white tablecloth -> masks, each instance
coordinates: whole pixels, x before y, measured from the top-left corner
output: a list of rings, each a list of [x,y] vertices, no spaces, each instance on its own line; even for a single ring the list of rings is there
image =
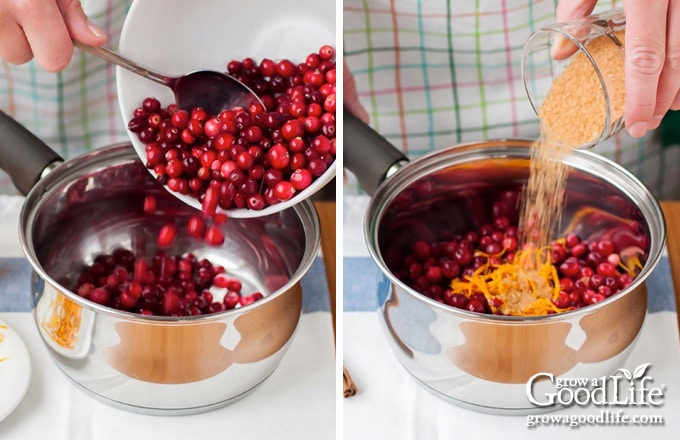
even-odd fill
[[[23,440],[190,439],[194,440],[223,439],[334,439],[336,432],[336,364],[327,286],[320,257],[303,280],[303,313],[294,338],[279,367],[261,386],[244,398],[226,407],[202,414],[176,417],[139,415],[109,406],[88,396],[69,381],[53,363],[39,338],[30,310],[30,266],[22,256],[17,235],[18,213],[23,201],[21,197],[2,196],[0,200],[0,318],[21,336],[30,353],[32,372],[30,385],[24,398],[15,410],[0,423],[0,440]]]
[[[398,361],[387,343],[387,337],[380,325],[375,287],[382,275],[368,256],[361,227],[368,197],[346,195],[344,200],[343,279],[343,361],[360,391],[357,395],[343,400],[343,431],[345,439],[569,439],[600,439],[610,436],[617,439],[680,439],[680,355],[677,316],[672,283],[667,258],[663,259],[648,283],[650,302],[649,312],[639,339],[624,367],[631,371],[645,363],[651,363],[647,373],[654,378],[654,387],[662,387],[664,391],[664,405],[657,408],[611,408],[613,412],[622,409],[630,416],[663,416],[663,425],[616,426],[586,425],[575,428],[562,424],[527,428],[527,416],[503,416],[484,414],[461,408],[440,399],[418,384]],[[586,416],[599,414],[600,408],[592,406],[574,407],[547,414],[555,416]]]

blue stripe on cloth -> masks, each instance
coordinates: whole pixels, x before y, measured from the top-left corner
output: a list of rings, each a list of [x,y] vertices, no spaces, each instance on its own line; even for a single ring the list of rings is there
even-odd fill
[[[0,312],[28,312],[32,310],[31,289],[31,267],[27,260],[20,258],[0,258]],[[330,312],[330,301],[324,266],[322,258],[316,258],[307,274],[302,278],[301,283],[303,294],[303,313],[321,312]]]
[[[379,304],[377,293],[377,288],[383,278],[381,271],[370,257],[344,257],[343,262],[343,310],[346,312],[369,311],[378,310]]]
[[[5,312],[27,312],[32,309],[31,288],[31,276],[32,270],[30,265],[27,260],[20,258],[0,258],[0,311]]]
[[[647,280],[646,282],[648,293],[648,309],[651,313],[663,311],[677,311],[675,299],[673,283],[670,268],[669,262],[667,257],[663,257],[660,261],[657,267]]]
[[[344,271],[343,282],[344,286],[343,299],[343,308],[345,312],[376,311],[379,306],[379,300],[377,296],[378,286],[384,278],[380,270],[370,257],[345,257],[343,261]],[[663,257],[654,271],[647,280],[648,300],[648,311],[652,313],[664,311],[676,312],[676,308],[674,291],[668,258]]]
[[[307,274],[301,280],[301,285],[303,293],[303,313],[309,313],[321,311],[326,312],[330,312],[330,299],[326,274],[322,258],[316,258]]]

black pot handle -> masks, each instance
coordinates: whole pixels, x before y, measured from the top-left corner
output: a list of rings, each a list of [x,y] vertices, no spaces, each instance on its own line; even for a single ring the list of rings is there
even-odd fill
[[[357,178],[362,188],[368,193],[372,195],[380,185],[396,167],[405,163],[409,160],[403,153],[369,126],[345,109],[343,115],[343,155],[344,167],[351,171]]]
[[[40,178],[45,169],[51,164],[58,161],[64,161],[61,157],[41,140],[4,112],[0,111],[0,168],[9,174],[15,186],[22,194],[26,195]]]

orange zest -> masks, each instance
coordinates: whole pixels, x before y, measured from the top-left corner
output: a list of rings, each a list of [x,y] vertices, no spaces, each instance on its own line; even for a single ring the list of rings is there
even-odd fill
[[[622,268],[626,273],[632,277],[636,276],[643,268],[643,264],[637,256],[634,256],[627,259],[627,263],[620,262],[618,266]]]
[[[49,318],[42,323],[42,328],[51,339],[60,346],[64,348],[71,349],[75,348],[77,337],[81,322],[81,306],[72,301],[60,292],[50,305],[52,312]]]
[[[545,249],[528,248],[515,253],[513,262],[503,262],[499,264],[493,264],[489,255],[482,252],[475,253],[487,257],[486,263],[477,268],[471,276],[464,278],[456,278],[451,282],[450,287],[453,293],[459,293],[465,295],[468,299],[474,293],[483,293],[493,313],[500,313],[504,315],[521,315],[526,316],[541,315],[563,311],[552,302],[558,298],[560,290],[557,269],[545,258]]]
[[[478,256],[485,256],[487,261],[475,270],[472,275],[453,279],[450,284],[451,294],[461,294],[469,299],[474,293],[480,293],[485,296],[492,313],[513,316],[536,316],[564,312],[572,307],[560,308],[556,304],[560,294],[560,281],[557,269],[550,261],[550,246],[543,248],[528,247],[515,253],[513,261],[504,261],[500,263],[492,263],[492,257],[498,257],[503,254],[489,255],[479,251],[474,254]],[[638,257],[632,257],[624,264],[619,264],[625,272],[633,276],[643,267]]]

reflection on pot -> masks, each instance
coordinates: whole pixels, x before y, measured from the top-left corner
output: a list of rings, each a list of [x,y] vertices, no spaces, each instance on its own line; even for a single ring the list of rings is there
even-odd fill
[[[611,310],[600,309],[575,321],[566,319],[562,321],[529,324],[513,323],[492,325],[473,321],[460,323],[459,329],[465,339],[465,344],[445,349],[446,355],[453,365],[476,377],[494,382],[525,384],[536,372],[551,372],[557,376],[566,373],[580,363],[595,363],[605,361],[623,352],[636,338],[645,318],[647,297],[645,285],[641,285],[636,292],[613,304]]]
[[[296,284],[287,296],[279,296],[255,309],[232,320],[225,319],[198,323],[163,323],[153,324],[128,321],[115,322],[114,327],[120,339],[119,343],[104,350],[103,356],[112,367],[129,377],[147,382],[166,384],[188,383],[206,379],[218,375],[235,363],[252,363],[265,359],[281,350],[292,336],[300,316],[302,296],[300,287]],[[233,349],[228,349],[223,342],[232,339],[239,339]]]

